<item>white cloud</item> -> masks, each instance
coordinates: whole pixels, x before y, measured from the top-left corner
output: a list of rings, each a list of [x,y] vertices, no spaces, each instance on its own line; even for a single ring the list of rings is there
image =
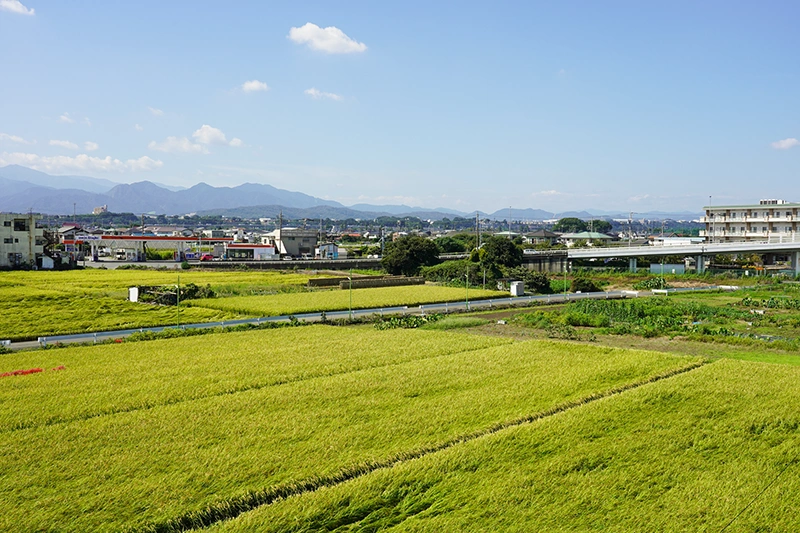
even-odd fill
[[[35,141],[28,141],[18,136],[4,133],[0,133],[0,141],[8,141],[20,144],[35,144]]]
[[[243,83],[241,87],[244,92],[249,92],[268,91],[269,87],[266,83],[256,80],[247,81]]]
[[[202,145],[191,142],[188,138],[184,137],[178,138],[179,137],[169,136],[165,141],[158,143],[155,141],[151,141],[148,145],[148,149],[169,153],[200,153],[207,154],[208,150]]]
[[[150,171],[154,170],[163,166],[163,162],[159,160],[154,160],[147,156],[142,156],[137,159],[132,159],[128,160],[125,164],[131,171]]]
[[[78,145],[69,141],[63,140],[50,140],[48,145],[56,146],[72,150],[78,150]]]
[[[60,121],[66,123],[74,123],[75,121],[74,119],[70,117],[68,112],[64,112],[59,118]]]
[[[647,194],[641,194],[639,195],[633,196],[629,198],[630,203],[631,202],[638,202],[652,198],[651,197],[651,195]]]
[[[143,156],[137,159],[131,159],[123,161],[108,156],[104,158],[93,157],[86,154],[81,154],[74,157],[68,156],[58,156],[50,157],[29,153],[11,153],[3,152],[0,156],[0,164],[17,164],[38,170],[48,172],[77,171],[120,172],[136,172],[151,171],[163,166],[163,162],[159,160],[154,160],[147,156]]]
[[[164,111],[163,110],[151,107],[148,106],[149,111],[153,114],[152,115],[159,117],[164,115]]]
[[[291,28],[288,38],[299,44],[307,44],[310,48],[331,54],[364,52],[368,47],[363,43],[358,42],[352,39],[339,29],[334,26],[323,28],[309,22],[299,28],[295,27]]]
[[[304,94],[311,96],[314,99],[328,99],[338,101],[342,101],[342,96],[334,93],[324,92],[320,91],[315,88],[311,88],[304,91]]]
[[[6,11],[19,14],[28,15],[34,15],[36,11],[32,8],[28,8],[22,4],[19,0],[0,0],[0,11]]]
[[[800,146],[800,141],[795,138],[788,138],[782,140],[771,143],[771,146],[775,149],[785,150],[796,146]]]
[[[91,126],[92,124],[89,118],[87,117],[86,116],[83,120],[83,123],[87,125],[87,126]]]
[[[235,147],[240,147],[244,145],[241,139],[235,138],[229,142],[223,132],[217,128],[205,124],[193,133],[192,137],[198,142],[205,145],[227,145]]]
[[[532,193],[531,196],[535,197],[540,196],[558,196],[567,194],[556,190],[543,190],[545,191],[540,191],[536,193]]]
[[[137,124],[134,125],[134,129],[137,131],[142,131],[145,129],[137,123]]]
[[[84,144],[84,149],[87,151],[95,151],[99,149],[99,145],[97,143],[90,141],[86,141]]]

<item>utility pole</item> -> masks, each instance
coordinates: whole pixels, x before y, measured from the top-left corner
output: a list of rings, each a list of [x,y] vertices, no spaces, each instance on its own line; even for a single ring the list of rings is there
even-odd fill
[[[481,240],[480,221],[480,216],[478,211],[476,211],[476,227],[477,243],[477,247],[480,248],[482,244]]]
[[[280,259],[281,257],[282,250],[283,246],[282,239],[282,226],[283,222],[282,211],[281,209],[279,212],[279,225],[277,238],[278,246],[278,253]]]
[[[629,226],[629,247],[632,246],[633,231],[632,230],[632,217],[633,213],[632,210],[629,214],[628,222]]]
[[[469,281],[469,267],[467,267],[467,270],[465,274],[465,287],[466,291],[465,298],[465,310],[469,312],[469,301],[468,297]]]
[[[350,269],[350,275],[348,276],[349,286],[349,320],[351,321],[353,320],[352,303],[352,269]]]

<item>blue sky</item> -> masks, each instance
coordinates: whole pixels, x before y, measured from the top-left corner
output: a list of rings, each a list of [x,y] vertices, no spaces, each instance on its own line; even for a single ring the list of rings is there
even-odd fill
[[[0,0],[0,164],[20,164],[53,174],[81,174],[125,182],[148,180],[187,187],[201,181],[217,186],[261,182],[345,203],[397,204],[488,211],[509,208],[699,211],[712,195],[712,203],[750,203],[764,197],[800,201],[800,60],[799,2],[349,2],[89,1]]]

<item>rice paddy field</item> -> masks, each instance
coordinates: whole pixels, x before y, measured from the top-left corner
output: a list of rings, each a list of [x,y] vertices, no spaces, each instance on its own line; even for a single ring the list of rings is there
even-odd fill
[[[186,303],[193,308],[200,307],[224,312],[257,316],[271,316],[283,314],[295,314],[331,310],[348,309],[352,297],[352,309],[359,309],[402,306],[416,306],[427,303],[451,301],[465,301],[465,290],[461,288],[441,286],[421,285],[362,289],[352,289],[352,296],[348,290],[328,290],[305,293],[301,299],[292,293],[277,294],[266,297],[247,296],[193,300]],[[469,290],[469,299],[475,299],[508,296],[505,292],[477,289]]]
[[[795,311],[793,290],[772,287],[727,294],[710,293],[618,306],[615,302],[514,311],[500,325],[492,315],[450,317],[415,329],[379,329],[370,325],[308,325],[0,354],[0,531],[256,532],[379,531],[797,531],[800,481],[800,364],[790,334]],[[225,297],[193,301],[190,309],[234,315],[301,312],[305,306],[337,306],[348,291],[304,292],[264,289],[281,283],[255,277],[225,290]],[[129,272],[84,286],[90,300],[126,289]],[[781,343],[732,335],[772,327],[786,338]],[[369,288],[363,297],[393,303],[394,291]],[[34,287],[19,281],[3,289],[59,291],[57,282]],[[547,327],[563,332],[572,327],[577,337],[547,338]],[[404,302],[364,306],[415,305],[407,286]],[[227,301],[237,303],[224,310],[201,306]],[[224,280],[195,281],[191,282],[222,287]]]
[[[174,307],[157,306],[127,301],[128,287],[139,285],[177,285],[179,275],[181,284],[210,285],[223,294],[251,294],[255,291],[279,291],[288,287],[298,287],[306,283],[309,276],[290,273],[268,272],[227,272],[87,269],[76,271],[0,272],[0,339],[20,340],[49,335],[68,334],[167,325],[179,323],[208,322],[237,318],[237,314],[205,308],[181,309],[179,317]]]
[[[307,292],[305,286],[311,275],[279,271],[251,272],[127,270],[89,270],[61,272],[0,272],[0,339],[23,340],[46,336],[227,320],[238,318],[267,316],[348,309],[350,304],[349,291],[330,289]],[[465,298],[463,290],[447,287],[425,286],[411,286],[353,290],[352,301],[354,308],[389,307],[400,305],[413,305]],[[218,297],[184,302],[180,308],[127,301],[128,287],[142,285],[177,285],[178,281],[184,286],[190,283],[211,288]],[[497,296],[497,291],[470,290],[470,298]]]

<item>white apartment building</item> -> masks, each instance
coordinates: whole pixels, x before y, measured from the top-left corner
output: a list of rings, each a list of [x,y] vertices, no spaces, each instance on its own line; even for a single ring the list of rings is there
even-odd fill
[[[44,242],[43,229],[36,227],[36,221],[41,219],[41,215],[0,213],[0,268],[14,268],[26,264],[35,266],[37,260],[43,253]]]
[[[800,214],[800,203],[790,203],[783,200],[767,199],[753,205],[721,206],[705,206],[705,216],[701,218],[701,222],[705,223],[705,230],[700,232],[700,237],[705,237],[707,242],[719,243],[732,242],[776,240],[800,240],[798,218]]]

